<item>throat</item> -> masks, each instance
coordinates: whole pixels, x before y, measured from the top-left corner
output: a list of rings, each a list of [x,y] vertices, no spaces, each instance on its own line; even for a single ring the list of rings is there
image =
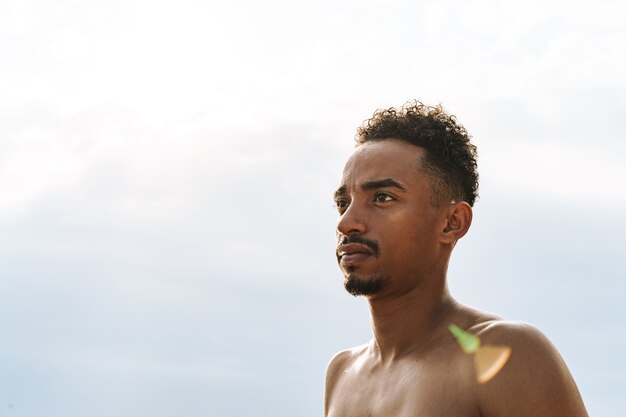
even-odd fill
[[[379,354],[382,361],[391,361],[404,356],[408,353],[414,353],[428,350],[433,343],[442,337],[447,336],[447,320],[451,315],[456,304],[455,300],[446,292],[435,297],[425,294],[408,294],[400,299],[388,300],[369,300],[374,340],[374,345]]]

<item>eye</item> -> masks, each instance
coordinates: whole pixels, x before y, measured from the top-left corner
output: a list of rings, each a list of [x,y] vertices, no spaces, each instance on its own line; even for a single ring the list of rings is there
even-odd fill
[[[395,200],[395,198],[388,194],[383,192],[379,192],[374,195],[374,197],[373,201],[377,203],[384,203],[389,202]]]
[[[335,202],[335,206],[339,212],[339,213],[343,213],[347,208],[349,205],[349,201],[345,199],[336,199]]]

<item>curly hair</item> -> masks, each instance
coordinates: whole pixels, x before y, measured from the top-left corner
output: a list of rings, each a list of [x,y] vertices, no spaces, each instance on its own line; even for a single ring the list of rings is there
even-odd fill
[[[464,201],[473,206],[478,196],[477,148],[470,141],[471,137],[463,126],[457,123],[455,116],[447,114],[440,104],[432,108],[417,101],[407,103],[400,108],[379,109],[357,129],[355,140],[358,146],[367,142],[394,139],[401,140],[422,148],[426,151],[421,168],[428,176],[432,191],[431,200],[433,204],[439,205],[455,201]]]

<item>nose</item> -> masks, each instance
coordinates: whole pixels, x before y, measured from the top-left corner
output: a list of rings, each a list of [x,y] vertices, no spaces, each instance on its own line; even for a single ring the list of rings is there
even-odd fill
[[[345,236],[356,235],[364,235],[367,229],[365,220],[363,216],[363,212],[359,210],[355,202],[352,202],[341,215],[337,224],[337,233]]]

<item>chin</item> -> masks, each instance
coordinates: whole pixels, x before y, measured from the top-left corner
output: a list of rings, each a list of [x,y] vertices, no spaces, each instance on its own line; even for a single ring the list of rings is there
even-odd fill
[[[347,291],[354,296],[364,296],[373,295],[379,292],[384,286],[386,282],[385,278],[378,276],[369,276],[365,277],[359,276],[353,273],[349,273],[345,278],[344,282],[344,286]]]

